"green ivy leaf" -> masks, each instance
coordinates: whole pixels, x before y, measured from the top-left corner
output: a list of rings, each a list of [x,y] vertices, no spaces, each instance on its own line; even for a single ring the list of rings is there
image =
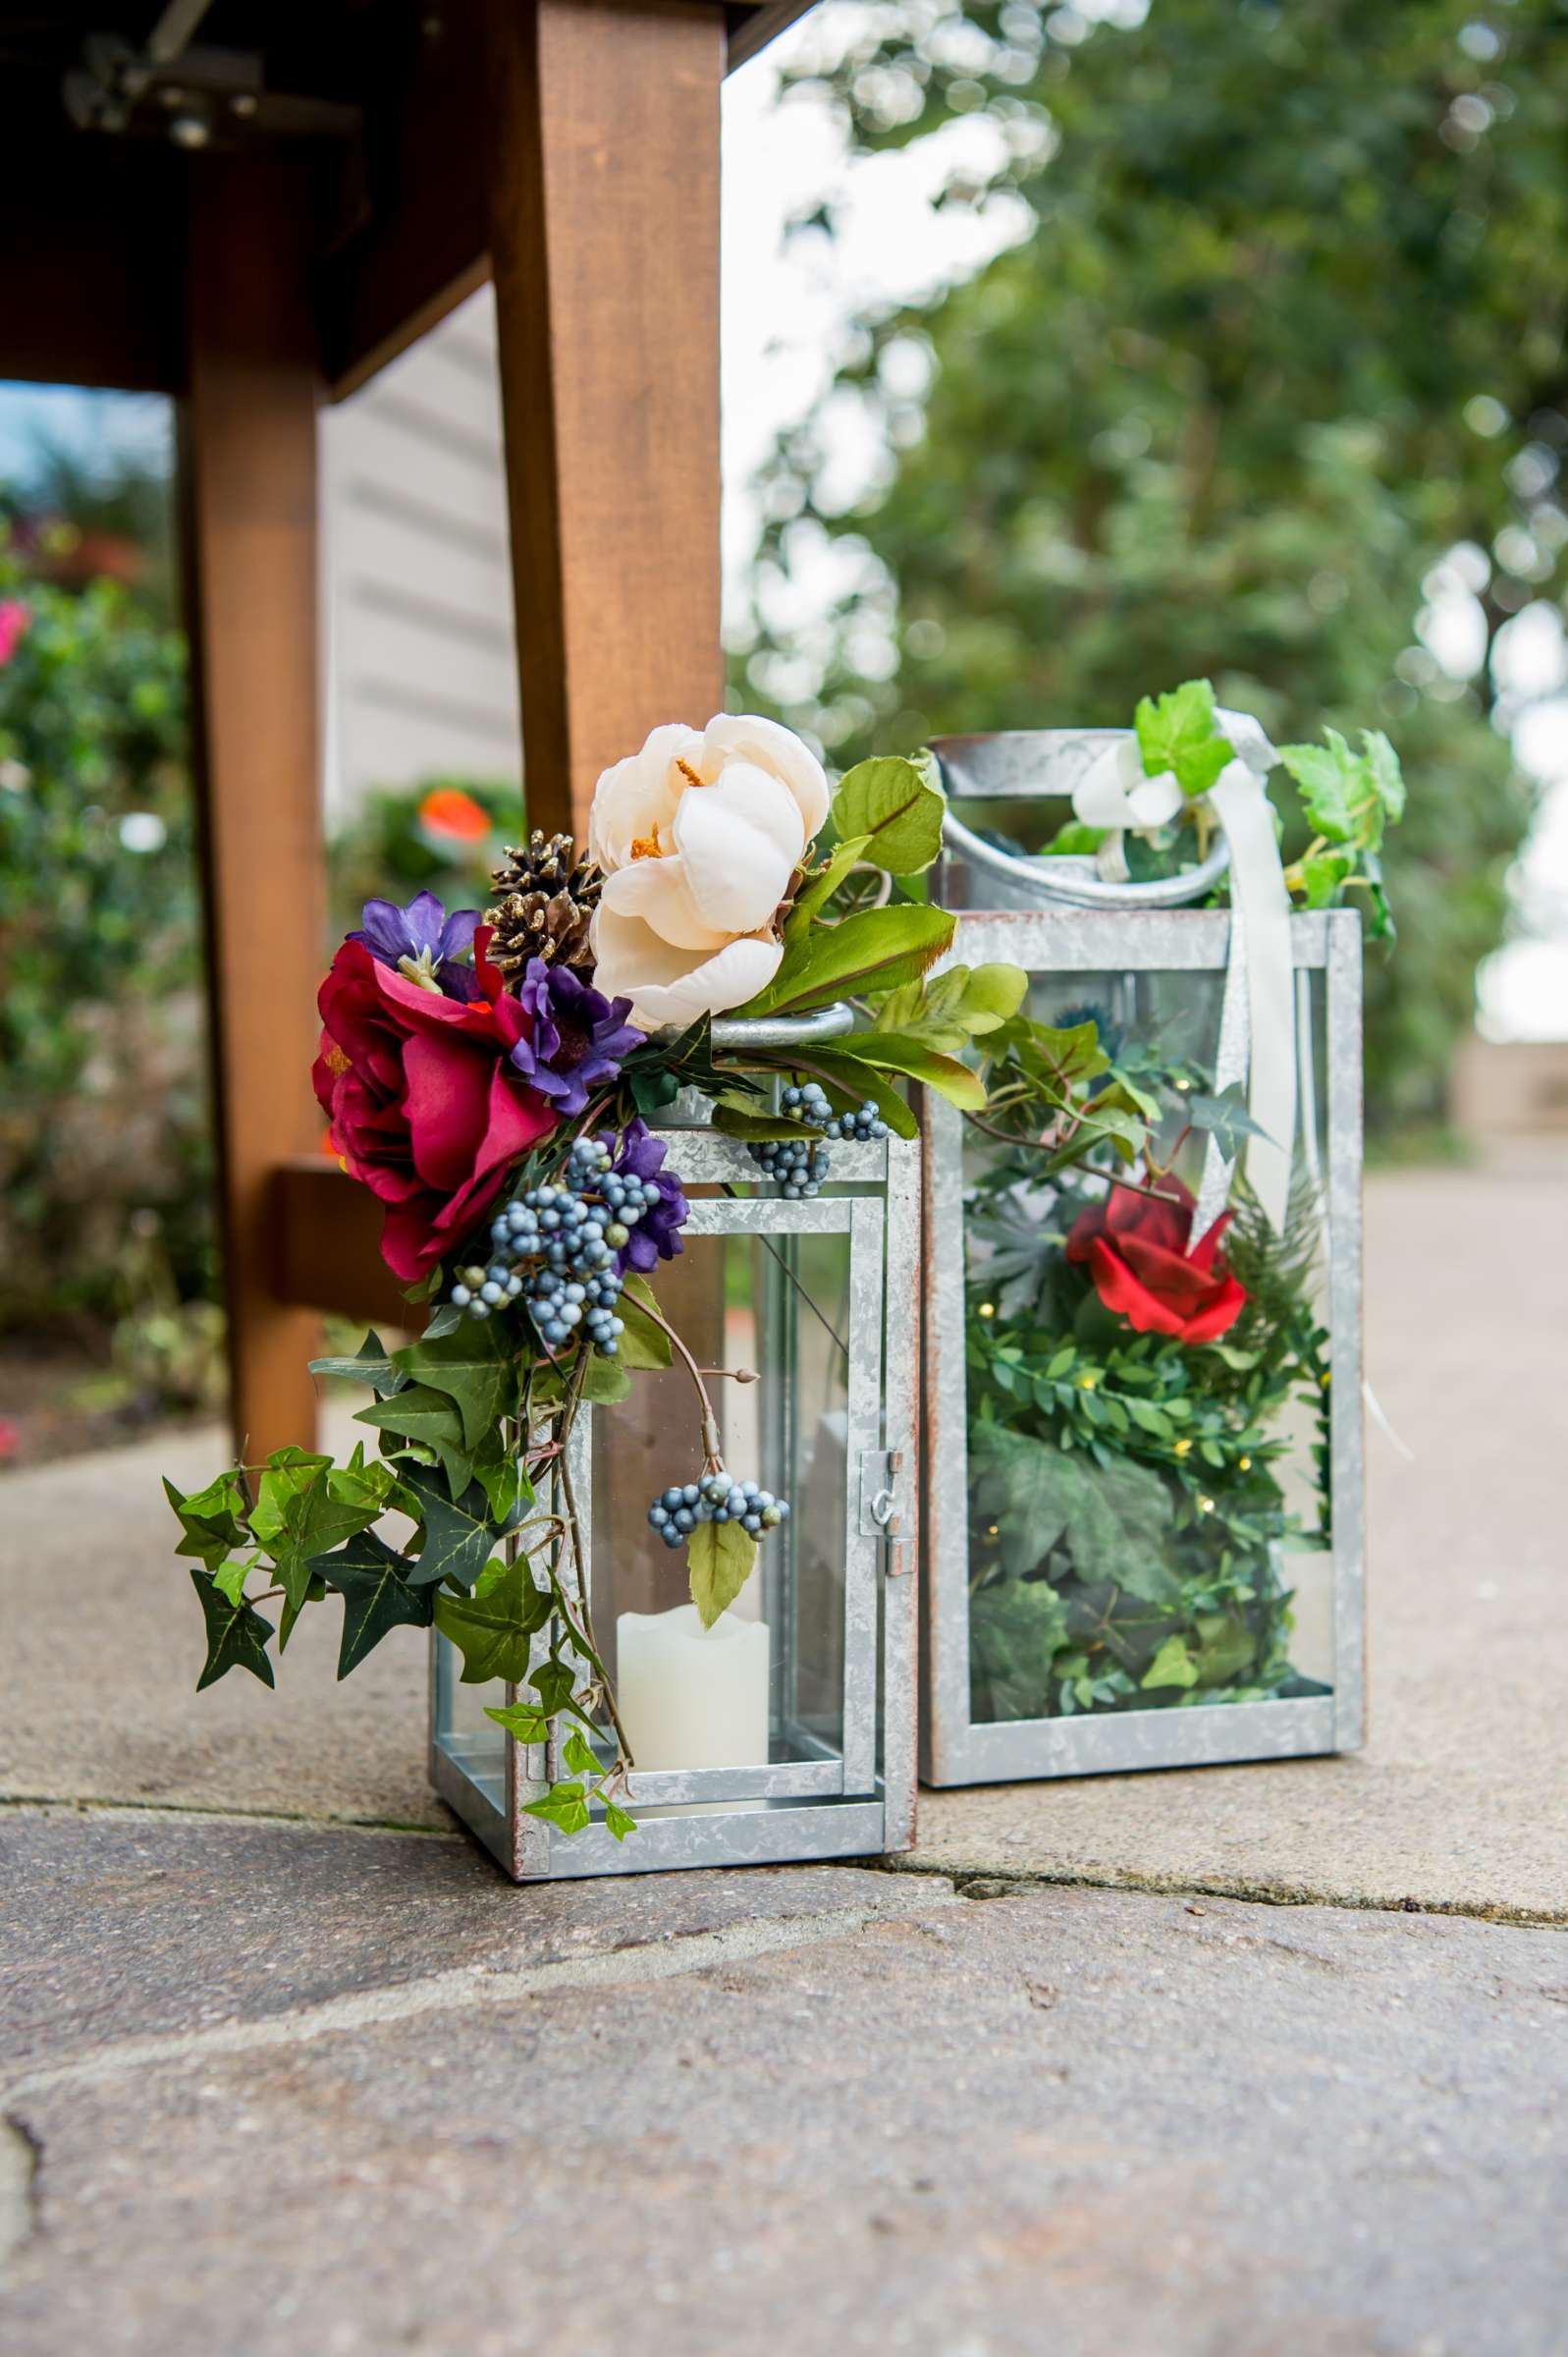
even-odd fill
[[[1199,1671],[1191,1656],[1185,1637],[1178,1633],[1165,1637],[1140,1681],[1141,1688],[1145,1690],[1163,1686],[1192,1687],[1198,1683]]]
[[[376,1333],[371,1329],[357,1353],[351,1357],[323,1357],[309,1361],[309,1371],[316,1376],[336,1378],[367,1385],[381,1398],[389,1397],[404,1387],[407,1379],[394,1363]]]
[[[1179,1600],[1179,1586],[1163,1560],[1172,1521],[1172,1498],[1159,1473],[1126,1460],[1103,1467],[1026,1433],[983,1422],[971,1428],[969,1447],[969,1472],[973,1516],[986,1527],[996,1524],[1002,1566],[1015,1578],[1038,1570],[1056,1544],[1066,1541],[1079,1579],[1113,1581],[1133,1595],[1168,1611]]]
[[[1233,748],[1217,727],[1213,686],[1207,680],[1194,680],[1155,699],[1142,697],[1136,709],[1135,726],[1146,774],[1154,777],[1170,770],[1189,799],[1209,792],[1233,756]]]
[[[233,1605],[238,1606],[243,1602],[245,1583],[254,1564],[250,1560],[231,1560],[221,1564],[210,1574],[213,1587]]]
[[[1348,843],[1357,839],[1357,807],[1372,784],[1365,759],[1353,752],[1343,736],[1331,728],[1325,731],[1325,745],[1299,744],[1279,748],[1279,761],[1300,789],[1303,806],[1314,829],[1330,843]]]
[[[704,1627],[712,1627],[722,1613],[736,1599],[756,1563],[757,1542],[735,1521],[699,1523],[687,1540],[690,1591]]]
[[[572,1703],[577,1679],[568,1665],[553,1656],[531,1672],[527,1681],[534,1686],[540,1697],[540,1707],[551,1718]]]
[[[521,1744],[534,1744],[548,1740],[552,1720],[542,1709],[519,1703],[509,1706],[486,1706],[486,1714]]]
[[[564,1834],[574,1834],[586,1829],[591,1821],[583,1784],[576,1780],[555,1783],[546,1797],[523,1805],[523,1811],[557,1826]]]
[[[946,797],[934,783],[935,765],[897,757],[878,757],[859,762],[842,777],[831,805],[834,824],[840,841],[862,839],[862,856],[895,875],[918,874],[931,866],[941,851]]]
[[[622,1840],[636,1830],[636,1820],[626,1811],[606,1796],[604,1803],[606,1827],[618,1840]]]
[[[477,1453],[515,1401],[516,1368],[503,1336],[494,1324],[465,1319],[460,1331],[417,1342],[394,1353],[395,1364],[414,1383],[445,1395],[457,1405],[461,1421],[463,1445],[470,1453]]]
[[[451,1489],[460,1494],[474,1476],[473,1460],[462,1445],[462,1426],[458,1406],[443,1392],[421,1385],[410,1385],[396,1396],[356,1412],[356,1419],[434,1449],[445,1469]]]
[[[563,1748],[563,1759],[568,1769],[587,1778],[597,1778],[602,1769],[597,1756],[581,1732],[573,1727],[568,1733]]]
[[[583,1404],[618,1404],[630,1395],[631,1386],[629,1374],[622,1365],[619,1356],[607,1357],[592,1349],[589,1357],[579,1396]],[[545,1367],[536,1372],[532,1380],[531,1401],[534,1412],[544,1412],[561,1404],[566,1396],[567,1379],[560,1367]]]
[[[248,1503],[243,1476],[237,1468],[220,1474],[200,1492],[183,1494],[164,1476],[165,1493],[181,1522],[183,1535],[175,1550],[177,1555],[196,1557],[211,1570],[224,1562],[233,1549],[246,1545]]]
[[[1185,1112],[1192,1126],[1213,1136],[1227,1161],[1234,1159],[1244,1139],[1250,1136],[1264,1136],[1268,1134],[1248,1112],[1245,1090],[1240,1083],[1232,1083],[1219,1093],[1194,1092],[1184,1099]]]
[[[513,1564],[502,1564],[494,1577],[477,1586],[472,1596],[435,1594],[434,1624],[459,1650],[464,1661],[460,1682],[482,1683],[498,1679],[516,1684],[527,1676],[531,1638],[549,1620],[552,1605],[550,1590],[535,1585],[526,1557],[520,1556]]]
[[[337,1675],[341,1682],[396,1625],[429,1626],[432,1615],[432,1590],[409,1583],[406,1559],[369,1530],[363,1530],[334,1553],[316,1557],[308,1568],[345,1597],[345,1614]]]
[[[456,1500],[450,1495],[443,1480],[432,1471],[409,1473],[406,1485],[418,1501],[425,1537],[419,1555],[406,1573],[410,1585],[425,1585],[445,1580],[461,1589],[471,1588],[487,1564],[497,1542],[506,1532],[492,1517],[490,1501],[483,1486],[476,1480]]]
[[[196,1690],[201,1691],[238,1666],[246,1670],[270,1688],[276,1683],[266,1647],[275,1625],[249,1606],[219,1591],[211,1577],[191,1566],[189,1571],[202,1608],[206,1625],[207,1653]]]

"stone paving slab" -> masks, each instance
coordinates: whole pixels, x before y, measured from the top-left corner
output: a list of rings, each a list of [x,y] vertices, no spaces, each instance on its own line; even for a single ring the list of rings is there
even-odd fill
[[[68,2346],[135,2357],[506,2357],[568,2346],[581,2357],[899,2350],[946,2357],[1557,2357],[1567,2283],[1561,2226],[1568,2204],[1568,1946],[1563,1935],[1447,1919],[1064,1891],[957,1902],[920,1884],[932,1906],[805,1945],[786,1921],[747,1953],[730,1930],[507,1983],[478,1982],[420,2010],[423,1983],[386,1994],[371,2023],[321,2011],[141,2042],[21,2082],[8,2097],[14,2183],[28,2169],[0,2325],[9,2357],[55,2357]]]
[[[926,1895],[873,1871],[830,1867],[660,1874],[515,1890],[469,1839],[141,1813],[16,1810],[0,1818],[0,2049],[8,2067],[139,2035],[272,2017],[356,1992],[397,1987],[443,1974],[502,1975],[708,1935],[743,1924],[772,1924],[849,1908],[897,1914],[928,1906]]]

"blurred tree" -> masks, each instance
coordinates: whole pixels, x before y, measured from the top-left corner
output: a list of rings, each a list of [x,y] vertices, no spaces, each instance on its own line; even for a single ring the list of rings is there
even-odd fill
[[[1511,617],[1561,588],[1568,522],[1555,488],[1568,429],[1568,177],[1561,166],[1568,60],[1562,0],[1327,0],[1305,10],[1255,0],[1152,0],[1042,7],[1025,0],[894,0],[837,17],[848,44],[831,70],[794,77],[839,109],[861,154],[945,133],[959,155],[939,202],[1011,206],[1020,236],[973,280],[927,307],[859,320],[831,398],[868,405],[890,454],[880,482],[850,514],[833,509],[824,411],[784,438],[765,488],[768,516],[744,685],[844,760],[946,732],[1127,720],[1137,694],[1202,672],[1283,740],[1333,724],[1386,726],[1403,754],[1413,801],[1386,862],[1403,939],[1396,960],[1370,959],[1370,1111],[1385,1124],[1440,1116],[1448,1056],[1473,1008],[1474,968],[1506,927],[1505,870],[1529,823],[1530,794],[1511,764],[1489,655]],[[850,578],[810,664],[783,624],[789,576],[820,560],[826,534]],[[831,204],[802,234],[832,234]],[[1469,630],[1473,663],[1450,651]]]

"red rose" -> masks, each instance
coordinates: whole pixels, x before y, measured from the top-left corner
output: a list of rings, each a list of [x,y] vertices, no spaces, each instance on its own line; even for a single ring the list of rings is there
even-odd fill
[[[386,1205],[382,1253],[393,1273],[409,1283],[420,1278],[479,1221],[503,1188],[509,1166],[555,1125],[555,1113],[507,1061],[510,1048],[529,1030],[529,1018],[484,960],[482,934],[475,946],[481,995],[467,1003],[417,986],[352,940],[339,950],[318,998],[325,1032],[312,1076],[318,1100],[329,1116],[333,1141],[351,1174],[371,1187]]]
[[[1105,1200],[1085,1208],[1072,1227],[1065,1250],[1069,1261],[1086,1264],[1101,1300],[1140,1332],[1172,1335],[1188,1344],[1215,1341],[1230,1329],[1247,1301],[1247,1293],[1217,1259],[1219,1243],[1231,1214],[1222,1214],[1190,1256],[1187,1252],[1195,1198],[1180,1180],[1167,1176],[1156,1197],[1113,1186]]]

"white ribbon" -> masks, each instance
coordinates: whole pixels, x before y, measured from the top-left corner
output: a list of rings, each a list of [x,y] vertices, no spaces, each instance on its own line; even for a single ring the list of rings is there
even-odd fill
[[[1273,1229],[1281,1233],[1286,1222],[1296,1120],[1297,1065],[1289,903],[1265,781],[1277,756],[1258,721],[1250,715],[1220,709],[1216,715],[1235,753],[1207,796],[1225,833],[1230,856],[1231,945],[1215,1086],[1218,1091],[1247,1075],[1249,1115],[1262,1133],[1248,1137],[1244,1156],[1248,1179]],[[1111,830],[1100,855],[1103,874],[1126,874],[1120,831],[1155,828],[1175,815],[1184,798],[1172,775],[1145,776],[1137,739],[1124,737],[1098,757],[1073,792],[1074,813],[1083,823]],[[1191,1230],[1189,1251],[1197,1246],[1218,1216],[1228,1191],[1229,1169],[1212,1140]]]

